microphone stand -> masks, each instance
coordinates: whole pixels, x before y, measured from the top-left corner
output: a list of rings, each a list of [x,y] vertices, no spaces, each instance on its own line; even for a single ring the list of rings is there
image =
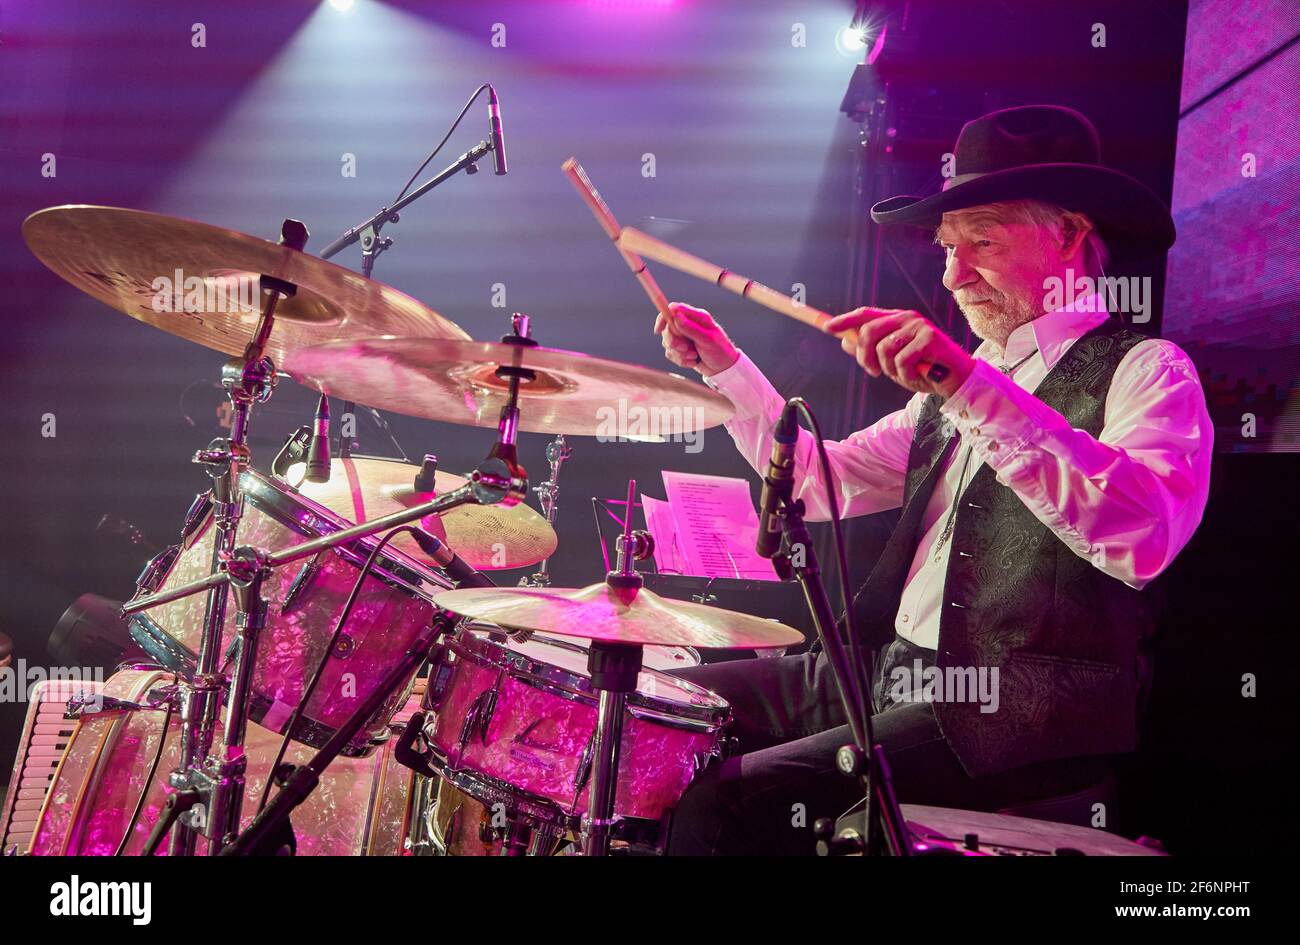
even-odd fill
[[[392,238],[380,237],[380,229],[388,222],[398,222],[400,211],[432,189],[463,170],[468,174],[478,173],[477,162],[493,151],[493,145],[488,141],[481,141],[477,145],[461,155],[454,163],[389,207],[383,207],[365,221],[349,229],[322,250],[320,258],[329,259],[345,248],[360,241],[362,248],[363,276],[371,278],[375,259],[384,251],[392,246]]]
[[[911,856],[913,851],[903,816],[894,792],[885,751],[882,745],[874,743],[870,707],[857,704],[856,671],[840,637],[832,606],[821,580],[821,574],[812,539],[805,525],[803,500],[787,501],[782,497],[776,513],[782,520],[782,538],[780,550],[772,559],[776,572],[785,581],[792,576],[799,582],[809,606],[818,636],[826,653],[849,722],[853,743],[840,748],[836,755],[836,764],[841,773],[858,778],[866,799],[866,837],[860,851],[838,841],[827,841],[827,847],[835,852],[863,852],[867,855]],[[851,638],[848,645],[857,649],[860,642]]]

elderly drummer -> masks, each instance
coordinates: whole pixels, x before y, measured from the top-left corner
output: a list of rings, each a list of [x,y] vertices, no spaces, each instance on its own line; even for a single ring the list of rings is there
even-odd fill
[[[994,112],[964,126],[955,149],[957,176],[936,196],[892,198],[872,208],[875,222],[932,228],[946,260],[943,282],[981,343],[972,356],[931,321],[912,311],[859,308],[829,322],[863,370],[915,392],[907,406],[839,442],[826,442],[839,506],[846,517],[902,507],[901,520],[854,605],[857,630],[879,654],[873,696],[875,738],[887,748],[900,801],[988,811],[1102,788],[1115,757],[1134,748],[1150,670],[1147,645],[1155,617],[1150,585],[1171,563],[1198,526],[1206,502],[1213,435],[1196,369],[1179,347],[1132,331],[1095,295],[1061,305],[1051,291],[1082,276],[1100,280],[1109,255],[1159,253],[1174,241],[1173,222],[1163,204],[1141,183],[1100,164],[1096,131],[1083,115],[1066,108],[1035,106]],[[732,702],[741,752],[703,773],[683,797],[671,828],[670,854],[812,853],[814,819],[839,816],[861,798],[857,783],[835,771],[835,751],[851,740],[824,655],[810,655],[707,665],[680,673]],[[737,406],[726,428],[756,471],[766,463],[784,400],[706,310],[678,304],[656,323],[669,361],[695,370]],[[796,452],[796,493],[813,519],[830,514],[811,435],[803,431]]]

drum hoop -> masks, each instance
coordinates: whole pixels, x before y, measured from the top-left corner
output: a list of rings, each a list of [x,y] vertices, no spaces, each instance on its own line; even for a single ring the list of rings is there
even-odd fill
[[[486,668],[502,670],[520,682],[569,700],[595,706],[598,698],[590,687],[590,678],[538,660],[498,643],[476,635],[472,630],[464,629],[444,645],[462,657]],[[714,731],[721,728],[730,717],[730,706],[719,696],[690,682],[650,669],[642,669],[644,673],[666,680],[692,695],[703,695],[712,701],[706,705],[678,702],[638,691],[627,693],[627,709],[635,717],[649,717],[662,724],[696,730]]]
[[[490,806],[496,803],[501,803],[512,809],[514,813],[535,819],[547,825],[572,829],[577,827],[578,815],[566,811],[551,799],[529,792],[503,780],[471,768],[455,767],[435,755],[435,763],[438,768],[440,777],[478,802]]]
[[[305,714],[299,718],[290,739],[314,749],[322,748],[336,734],[337,729],[316,721]],[[366,722],[362,729],[339,753],[345,757],[354,758],[369,758],[391,738],[391,732],[385,737],[374,740],[367,737],[361,742],[365,730],[383,710],[383,705]],[[259,724],[264,724],[264,720],[273,706],[273,701],[262,694],[250,691],[248,717]]]
[[[69,849],[74,842],[83,843],[86,824],[91,812],[86,807],[86,799],[100,790],[107,767],[126,726],[135,714],[131,710],[111,709],[92,714],[90,719],[103,718],[108,724],[95,747],[95,759],[90,767],[90,772],[79,787],[77,796],[72,806],[74,812],[61,851],[62,855],[69,855]],[[151,669],[139,671],[141,675],[126,689],[126,698],[133,702],[140,701],[158,679],[169,674],[163,669]],[[78,721],[73,737],[69,741],[69,746],[81,734],[87,718],[83,715]],[[160,737],[165,745],[170,733],[170,724],[164,727]],[[53,797],[53,783],[47,794],[45,804]],[[150,784],[145,784],[143,790],[148,791]],[[45,809],[43,805],[41,818],[43,821]],[[60,770],[64,759],[60,759]]]
[[[257,470],[247,468],[240,477],[240,493],[256,508],[290,530],[311,539],[334,533],[352,525],[329,509],[304,496],[285,483],[266,477]],[[379,554],[369,572],[371,576],[397,589],[412,593],[432,602],[432,594],[455,587],[450,580],[389,544]],[[357,568],[361,569],[380,538],[376,535],[370,535],[329,549]],[[425,589],[425,583],[435,585],[436,591]]]
[[[198,655],[167,633],[145,611],[130,616],[128,623],[128,632],[134,642],[167,671],[182,675],[188,680],[192,677],[198,661]]]

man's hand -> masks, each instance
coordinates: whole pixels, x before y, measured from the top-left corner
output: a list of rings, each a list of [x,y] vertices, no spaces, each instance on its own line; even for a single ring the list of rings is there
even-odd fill
[[[708,377],[732,366],[739,357],[739,351],[708,311],[680,303],[672,303],[669,308],[673,316],[666,320],[662,314],[657,316],[654,331],[661,335],[666,358],[674,364],[696,370],[702,377]]]
[[[862,307],[832,319],[823,326],[823,331],[833,334],[853,332],[841,340],[842,350],[854,355],[863,369],[874,378],[883,374],[906,389],[922,393],[937,393],[945,399],[955,393],[973,370],[975,360],[955,342],[920,314],[913,311]],[[937,383],[921,373],[922,365],[943,364],[950,372]]]

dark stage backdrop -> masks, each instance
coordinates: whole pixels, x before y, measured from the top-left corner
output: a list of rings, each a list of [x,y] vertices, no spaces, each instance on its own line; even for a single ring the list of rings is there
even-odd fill
[[[1300,42],[1300,5],[1284,0],[1198,0],[1190,11],[1186,71],[1182,88],[1173,207],[1181,238],[1170,254],[1166,334],[1191,353],[1201,371],[1216,429],[1216,446],[1220,451],[1300,451],[1300,394],[1295,386],[1300,369],[1300,274],[1290,243],[1300,221]]]
[[[405,212],[375,276],[450,316],[478,340],[499,337],[513,309],[531,313],[541,343],[654,366],[664,365],[647,301],[558,169],[565,157],[578,156],[620,218],[709,258],[836,312],[864,302],[919,308],[961,332],[939,283],[941,258],[921,234],[886,234],[870,246],[864,208],[882,195],[937,189],[942,158],[963,122],[993,108],[1052,100],[1082,109],[1102,130],[1105,158],[1171,196],[1187,3],[896,0],[869,11],[874,30],[889,30],[867,90],[885,100],[876,148],[839,108],[861,52],[835,44],[856,5],[838,0],[500,0],[458,4],[360,0],[345,14],[326,3],[248,0],[193,3],[44,1],[0,3],[0,303],[3,307],[0,628],[31,663],[46,662],[45,641],[58,614],[82,591],[124,598],[144,556],[95,527],[105,513],[133,522],[156,544],[173,542],[184,509],[205,478],[187,462],[192,451],[223,431],[216,377],[222,357],[138,324],[69,289],[31,257],[18,232],[23,217],[44,206],[72,202],[110,204],[175,214],[274,239],[283,216],[304,219],[315,250],[392,199],[476,86],[490,80],[503,98],[511,173],[454,178]],[[864,381],[832,342],[713,288],[659,269],[669,296],[711,308],[784,392],[808,396],[831,436],[843,436],[906,400],[890,385]],[[561,482],[557,584],[587,584],[602,574],[590,498],[622,496],[632,476],[648,494],[661,495],[660,469],[749,476],[724,431],[709,431],[698,453],[679,445],[620,445],[576,437]],[[389,422],[406,453],[436,452],[446,470],[470,469],[489,447],[492,433],[391,414]],[[314,398],[287,381],[256,417],[255,462],[265,468],[282,437],[309,417]],[[480,104],[429,170],[444,167],[486,132]],[[861,576],[888,518],[854,522],[854,568]],[[546,436],[523,434],[520,455],[536,482],[544,477]],[[0,704],[0,748],[7,759],[23,706]],[[361,451],[395,455],[386,435],[362,418]],[[1208,535],[1190,579],[1206,586],[1219,550]],[[1136,266],[1163,292],[1164,259]],[[359,269],[355,248],[337,260]]]

